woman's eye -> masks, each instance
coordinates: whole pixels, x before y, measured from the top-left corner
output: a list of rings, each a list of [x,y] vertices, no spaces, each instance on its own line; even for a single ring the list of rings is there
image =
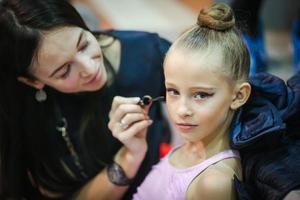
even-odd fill
[[[68,77],[70,73],[71,69],[71,64],[67,64],[66,68],[65,66],[65,71],[61,76],[60,74],[60,78],[64,79]]]
[[[91,43],[89,41],[85,41],[83,45],[80,47],[79,51],[85,51],[89,45]]]
[[[174,96],[175,95],[179,95],[179,92],[176,90],[171,88],[167,88],[166,90],[167,94]]]
[[[204,92],[198,92],[193,96],[197,99],[204,99],[209,97],[213,95],[213,94],[208,93]]]

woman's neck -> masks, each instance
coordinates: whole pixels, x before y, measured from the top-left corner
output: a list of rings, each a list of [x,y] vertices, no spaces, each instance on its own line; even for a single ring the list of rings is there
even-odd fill
[[[103,54],[105,56],[112,66],[114,68],[115,72],[118,72],[121,62],[121,44],[119,40],[111,36],[105,35],[99,35],[98,38],[97,38]]]

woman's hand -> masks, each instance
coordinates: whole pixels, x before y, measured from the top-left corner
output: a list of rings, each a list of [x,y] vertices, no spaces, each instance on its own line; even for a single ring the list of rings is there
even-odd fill
[[[137,97],[132,98],[128,98],[116,96],[113,101],[111,110],[109,115],[110,119],[108,126],[112,132],[113,136],[123,143],[126,149],[134,156],[144,156],[147,150],[147,146],[146,137],[147,128],[152,124],[152,120],[149,118],[148,114],[149,106],[142,108],[138,103],[141,99]]]
[[[120,165],[125,174],[128,179],[133,179],[135,176],[145,156],[147,150],[146,133],[147,129],[153,121],[149,119],[148,113],[149,107],[142,107],[138,104],[141,98],[127,98],[118,96],[114,98],[109,116],[110,120],[108,126],[114,137],[121,141],[124,145],[117,153],[114,157],[114,162]],[[86,184],[74,197],[74,199],[79,200],[120,199],[128,188],[128,186],[118,185],[111,181],[111,177],[108,172],[109,166],[108,166]]]

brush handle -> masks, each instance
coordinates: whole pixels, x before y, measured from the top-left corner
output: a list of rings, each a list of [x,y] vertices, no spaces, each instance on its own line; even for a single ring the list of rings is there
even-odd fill
[[[164,96],[159,96],[155,98],[150,97],[152,96],[146,95],[142,97],[142,99],[138,102],[138,106],[139,105],[142,107],[149,105],[150,103],[159,102],[160,100],[164,100],[165,99]]]

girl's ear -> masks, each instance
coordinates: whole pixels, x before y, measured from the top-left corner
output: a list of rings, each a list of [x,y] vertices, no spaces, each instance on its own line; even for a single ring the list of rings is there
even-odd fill
[[[18,76],[20,77],[17,77],[17,80],[25,84],[35,88],[39,90],[43,88],[45,84],[38,80],[33,80],[22,76]]]
[[[235,92],[233,100],[230,107],[232,110],[236,110],[240,107],[245,104],[250,96],[251,92],[251,86],[248,82],[244,82],[244,83],[238,85]]]

